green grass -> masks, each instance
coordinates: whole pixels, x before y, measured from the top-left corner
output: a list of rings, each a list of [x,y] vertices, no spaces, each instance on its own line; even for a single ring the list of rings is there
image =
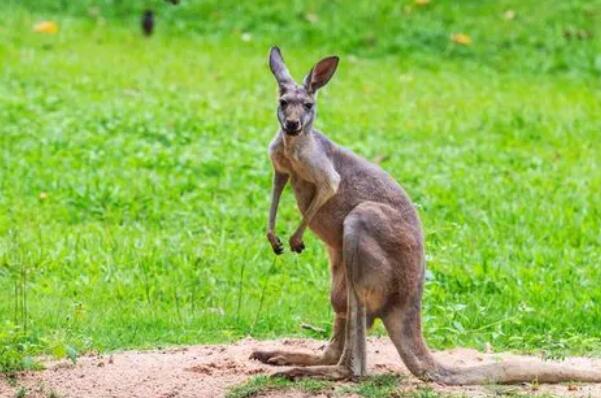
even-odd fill
[[[75,357],[80,351],[235,340],[242,337],[315,336],[299,327],[302,321],[330,330],[329,273],[324,247],[308,232],[305,253],[274,258],[264,237],[271,173],[266,147],[275,131],[275,84],[266,65],[267,48],[274,42],[280,43],[294,75],[300,78],[319,57],[335,51],[343,57],[338,73],[319,98],[318,127],[339,143],[370,159],[383,158],[382,166],[403,184],[419,208],[426,232],[429,273],[424,300],[425,335],[431,346],[441,348],[459,345],[546,352],[552,355],[601,353],[601,268],[601,166],[601,112],[599,2],[520,2],[432,1],[431,6],[417,7],[411,2],[387,3],[370,14],[362,1],[355,8],[329,2],[293,3],[297,17],[285,20],[286,10],[274,5],[253,9],[228,3],[210,13],[195,7],[216,7],[212,2],[184,2],[183,8],[167,8],[164,2],[154,3],[162,14],[155,37],[142,39],[128,5],[143,8],[139,2],[103,3],[91,10],[74,1],[64,13],[47,1],[8,2],[0,7],[0,323],[0,361],[4,370],[21,366],[20,358],[44,352]],[[282,202],[278,232],[286,240],[300,218],[288,189]],[[45,18],[56,19],[62,30],[54,36],[34,34],[31,25]],[[453,44],[448,37],[458,30],[470,34],[475,42],[467,48]],[[565,32],[572,28],[589,34],[576,40]],[[301,16],[315,12],[320,19],[314,25]],[[514,21],[501,17],[508,8],[517,11]],[[369,26],[377,41],[360,38]],[[252,34],[249,43],[240,39],[246,30]],[[398,17],[398,25],[377,23]]]
[[[298,381],[293,381],[277,378],[272,378],[265,376],[258,376],[232,388],[228,393],[227,398],[244,398],[257,397],[273,391],[283,391],[294,390],[312,394],[322,393],[327,391],[328,396],[348,396],[350,395],[371,398],[403,397],[410,398],[442,398],[442,396],[427,389],[417,389],[411,392],[403,393],[399,392],[399,375],[384,374],[382,375],[370,376],[351,384],[336,384],[332,382],[309,379],[302,379]]]
[[[359,383],[341,388],[341,392],[346,393],[353,393],[362,397],[377,398],[384,398],[392,396],[399,388],[400,377],[398,375],[390,374],[381,374],[383,375],[372,376],[360,381]],[[437,394],[427,395],[419,395],[417,391],[414,395],[412,392],[411,396],[422,398],[435,398],[439,396]]]
[[[436,392],[428,386],[422,385],[410,388],[402,385],[401,377],[393,374],[380,374],[372,376],[365,377],[352,383],[337,383],[312,379],[302,379],[295,381],[264,376],[256,376],[230,389],[227,394],[226,398],[243,398],[260,397],[273,392],[298,391],[309,394],[320,394],[326,396],[341,397],[356,396],[366,398],[461,398],[467,395],[454,393],[450,394]],[[532,398],[536,395],[524,394],[515,388],[495,386],[491,386],[490,396],[512,398]],[[538,393],[537,397],[544,398],[553,398],[552,395]]]
[[[248,398],[261,395],[271,391],[275,391],[298,390],[306,393],[315,394],[328,389],[333,389],[333,383],[327,381],[323,381],[311,379],[305,379],[295,382],[279,378],[273,378],[266,376],[257,376],[250,379],[246,382],[231,388],[227,395],[227,398]]]

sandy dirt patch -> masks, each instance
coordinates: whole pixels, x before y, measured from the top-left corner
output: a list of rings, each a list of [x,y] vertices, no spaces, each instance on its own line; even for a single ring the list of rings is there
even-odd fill
[[[68,361],[47,361],[45,371],[19,373],[15,385],[0,377],[0,398],[13,398],[20,388],[27,389],[27,397],[48,397],[52,391],[60,398],[88,397],[92,398],[125,397],[155,398],[223,397],[232,386],[243,382],[254,375],[268,374],[280,368],[270,366],[248,359],[253,349],[271,349],[318,350],[324,348],[324,341],[288,339],[272,341],[260,341],[246,339],[230,345],[203,345],[148,351],[128,351],[109,354],[81,357],[75,365]],[[567,384],[534,386],[527,384],[516,386],[448,387],[431,384],[433,390],[443,393],[475,397],[497,396],[501,393],[513,394],[524,393],[535,395],[550,394],[563,397],[601,397],[601,384]],[[394,347],[387,338],[370,338],[368,346],[369,374],[398,373],[408,376],[401,382],[400,389],[404,391],[418,388],[425,385],[411,376],[403,365]],[[434,353],[442,363],[465,366],[489,363],[516,356],[508,353],[487,354],[468,349],[455,349]],[[578,357],[565,360],[575,366],[601,368],[601,358],[594,359]],[[272,397],[306,397],[304,393],[291,391],[285,393],[279,392],[262,395]],[[319,396],[332,396],[332,392],[326,392]]]

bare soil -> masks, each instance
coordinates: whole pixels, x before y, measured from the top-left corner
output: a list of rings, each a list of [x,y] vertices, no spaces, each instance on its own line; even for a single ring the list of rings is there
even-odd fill
[[[223,397],[231,387],[244,381],[255,375],[268,374],[279,368],[247,359],[254,349],[320,350],[324,345],[323,341],[287,339],[272,341],[260,341],[246,339],[230,345],[203,345],[148,351],[130,351],[101,355],[91,355],[79,358],[76,365],[66,360],[45,362],[46,370],[34,372],[24,372],[17,375],[16,384],[0,377],[0,398],[14,398],[20,388],[27,389],[27,397],[49,397],[53,393],[59,397],[142,397],[146,398]],[[497,396],[503,393],[508,394],[551,395],[563,397],[601,397],[601,384],[579,384],[499,386],[448,387],[431,384],[430,388],[441,393],[471,397]],[[396,373],[405,375],[399,388],[403,391],[410,391],[426,385],[412,377],[402,363],[394,347],[387,338],[370,338],[368,346],[369,370],[371,374]],[[436,352],[435,356],[443,363],[464,366],[484,364],[519,356],[508,353],[483,353],[470,349],[458,349]],[[565,360],[575,366],[601,368],[601,358],[574,357]],[[266,392],[262,397],[306,397],[305,393],[294,391],[282,392]],[[320,396],[332,396],[331,392],[324,392]]]

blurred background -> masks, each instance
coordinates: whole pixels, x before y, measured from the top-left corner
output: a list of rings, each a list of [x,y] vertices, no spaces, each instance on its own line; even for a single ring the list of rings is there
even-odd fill
[[[264,237],[271,175],[266,147],[276,131],[276,86],[266,63],[269,46],[278,43],[293,75],[300,80],[320,57],[337,53],[342,59],[336,76],[320,95],[317,127],[340,144],[381,165],[406,188],[419,209],[427,236],[428,270],[424,309],[426,336],[432,347],[463,346],[545,352],[549,356],[601,352],[601,268],[601,167],[601,1],[519,1],[511,0],[287,1],[114,0],[96,1],[4,0],[0,12],[0,371],[35,367],[34,355],[44,353],[75,359],[83,352],[163,345],[231,341],[248,335],[259,338],[298,335],[325,339],[330,331],[329,272],[324,248],[309,232],[306,252],[274,258]],[[284,192],[277,232],[286,241],[299,219],[291,191]]]
[[[86,24],[88,35],[108,24],[113,28],[134,31],[145,10],[153,12],[158,35],[170,37],[202,37],[205,42],[224,42],[237,47],[248,47],[239,41],[265,46],[277,41],[282,47],[333,51],[372,58],[386,56],[419,58],[426,62],[434,58],[470,60],[503,70],[523,69],[540,73],[574,71],[600,74],[598,54],[599,1],[548,1],[543,4],[535,1],[467,1],[457,2],[426,0],[369,2],[365,1],[303,1],[273,2],[260,0],[251,2],[175,0],[83,0],[79,1],[7,0],[4,5],[16,13],[11,19],[26,13],[29,17],[60,16],[62,24]],[[470,46],[473,40],[478,45]]]

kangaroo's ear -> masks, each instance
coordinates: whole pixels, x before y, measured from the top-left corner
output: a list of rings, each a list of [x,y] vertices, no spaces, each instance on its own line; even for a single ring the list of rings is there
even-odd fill
[[[287,69],[282,56],[280,50],[276,45],[270,49],[269,60],[269,66],[279,85],[281,89],[286,85],[293,84],[294,82]]]
[[[308,92],[313,93],[328,83],[328,82],[334,74],[337,68],[339,60],[338,56],[330,56],[321,60],[314,66],[306,77],[305,76],[304,85]]]

